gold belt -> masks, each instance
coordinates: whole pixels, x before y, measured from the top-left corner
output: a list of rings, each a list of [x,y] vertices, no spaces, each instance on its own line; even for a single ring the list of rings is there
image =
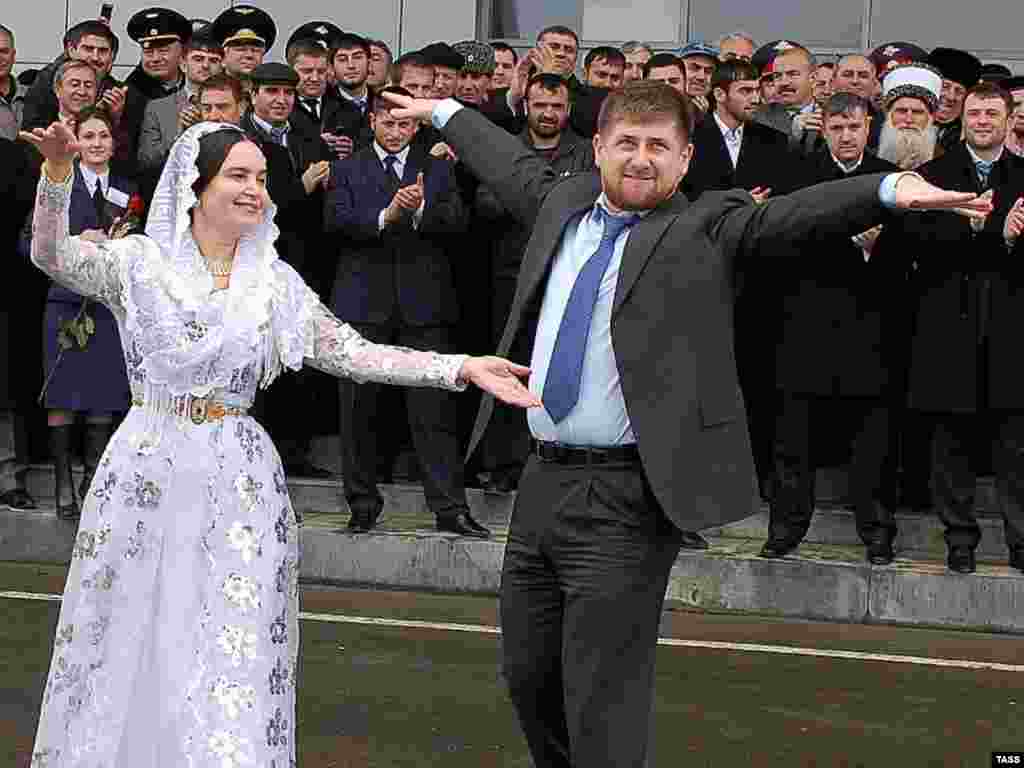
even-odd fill
[[[247,416],[247,409],[228,405],[223,402],[204,397],[200,398],[189,395],[183,395],[172,398],[167,412],[183,420],[188,420],[197,425],[208,423],[218,422],[227,416]],[[145,405],[145,400],[141,397],[133,397],[132,404],[141,407]],[[164,407],[158,410],[165,411]]]

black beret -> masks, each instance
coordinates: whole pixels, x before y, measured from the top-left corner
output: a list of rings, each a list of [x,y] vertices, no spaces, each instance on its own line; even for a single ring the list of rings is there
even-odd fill
[[[927,63],[937,69],[944,79],[956,82],[968,89],[977,84],[980,78],[982,65],[979,59],[966,51],[949,48],[934,48],[928,58]]]
[[[192,33],[192,24],[185,16],[174,10],[163,8],[146,8],[133,15],[127,25],[128,36],[145,48],[153,44],[174,42],[187,43]]]
[[[428,59],[433,66],[441,66],[459,71],[465,66],[465,58],[451,46],[442,42],[436,42],[425,47],[419,52]]]
[[[275,41],[277,30],[272,18],[263,10],[249,5],[237,5],[222,12],[213,22],[213,36],[223,46],[233,44],[260,44],[269,50]]]
[[[980,80],[984,82],[999,82],[1012,76],[1012,71],[1004,65],[995,63],[989,63],[982,66],[980,72]]]
[[[310,21],[297,28],[288,39],[286,46],[286,51],[296,42],[305,41],[317,43],[327,50],[332,49],[338,40],[346,33],[333,23],[326,21]]]
[[[297,86],[299,82],[299,76],[292,68],[285,64],[276,63],[263,63],[254,68],[249,76],[254,85],[286,85]]]
[[[1024,76],[1013,76],[1002,79],[998,83],[1000,87],[1009,92],[1024,89]]]

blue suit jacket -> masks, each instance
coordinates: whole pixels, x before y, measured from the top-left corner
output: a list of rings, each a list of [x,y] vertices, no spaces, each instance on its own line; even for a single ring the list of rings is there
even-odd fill
[[[449,256],[472,258],[472,253],[459,254],[463,244],[457,236],[467,230],[467,214],[456,187],[451,164],[445,160],[430,157],[425,148],[413,144],[407,159],[401,186],[413,184],[421,171],[424,175],[425,210],[418,229],[413,229],[410,217],[380,232],[377,217],[395,196],[383,166],[372,146],[356,152],[349,158],[333,163],[331,174],[333,186],[326,199],[325,226],[328,233],[338,233],[337,270],[333,294],[333,310],[343,321],[381,325],[395,320],[410,326],[448,326],[459,320]]]

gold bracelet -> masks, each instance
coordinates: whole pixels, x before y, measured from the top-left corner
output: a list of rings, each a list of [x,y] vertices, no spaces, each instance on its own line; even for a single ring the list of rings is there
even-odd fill
[[[50,173],[50,169],[48,160],[44,160],[42,167],[43,172],[50,183],[56,185],[64,185],[73,173],[73,165],[69,165],[67,171],[62,179],[54,179]]]

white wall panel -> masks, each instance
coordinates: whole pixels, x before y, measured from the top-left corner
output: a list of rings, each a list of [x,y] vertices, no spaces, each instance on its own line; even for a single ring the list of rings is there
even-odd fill
[[[769,4],[758,0],[735,0],[723,3],[718,0],[690,0],[690,40],[702,39],[712,41],[738,28],[744,29],[760,43],[785,37],[793,39],[813,48],[860,48],[863,28],[864,3],[847,0],[773,0]],[[914,6],[919,17],[925,0],[916,2],[884,0],[888,5]],[[933,14],[939,18],[945,17],[945,10],[940,14]],[[876,6],[884,1],[876,0]]]
[[[294,30],[302,24],[312,20],[327,20],[346,30],[374,39],[381,39],[393,48],[398,39],[398,21],[400,0],[363,0],[359,2],[351,0],[251,0],[245,2],[264,8],[274,19],[278,28],[278,39],[267,60],[284,61],[285,44]],[[413,0],[420,3],[431,4],[428,0]]]
[[[66,0],[35,0],[31,2],[14,2],[14,0],[3,0],[3,10],[0,14],[0,22],[11,28],[14,33],[17,52],[17,69],[36,67],[52,61],[62,50],[61,42],[65,30]],[[98,12],[99,7],[97,3],[94,13]]]
[[[419,49],[428,44],[437,41],[456,42],[476,37],[477,0],[404,0],[402,13],[400,49],[403,53]]]
[[[631,3],[620,0],[587,0],[584,5],[582,36],[586,41],[620,41],[634,39],[656,43],[673,43],[677,41],[680,29],[681,9],[680,0],[635,0]]]
[[[942,3],[941,12],[928,13],[924,3],[887,1],[873,3],[871,18],[871,37],[874,45],[896,40],[914,41],[928,49],[941,46],[951,46],[979,53],[988,52],[1009,54],[1005,58],[1024,60],[1024,36],[1021,31],[1024,20],[1024,6],[1017,0],[973,0],[968,3]]]

